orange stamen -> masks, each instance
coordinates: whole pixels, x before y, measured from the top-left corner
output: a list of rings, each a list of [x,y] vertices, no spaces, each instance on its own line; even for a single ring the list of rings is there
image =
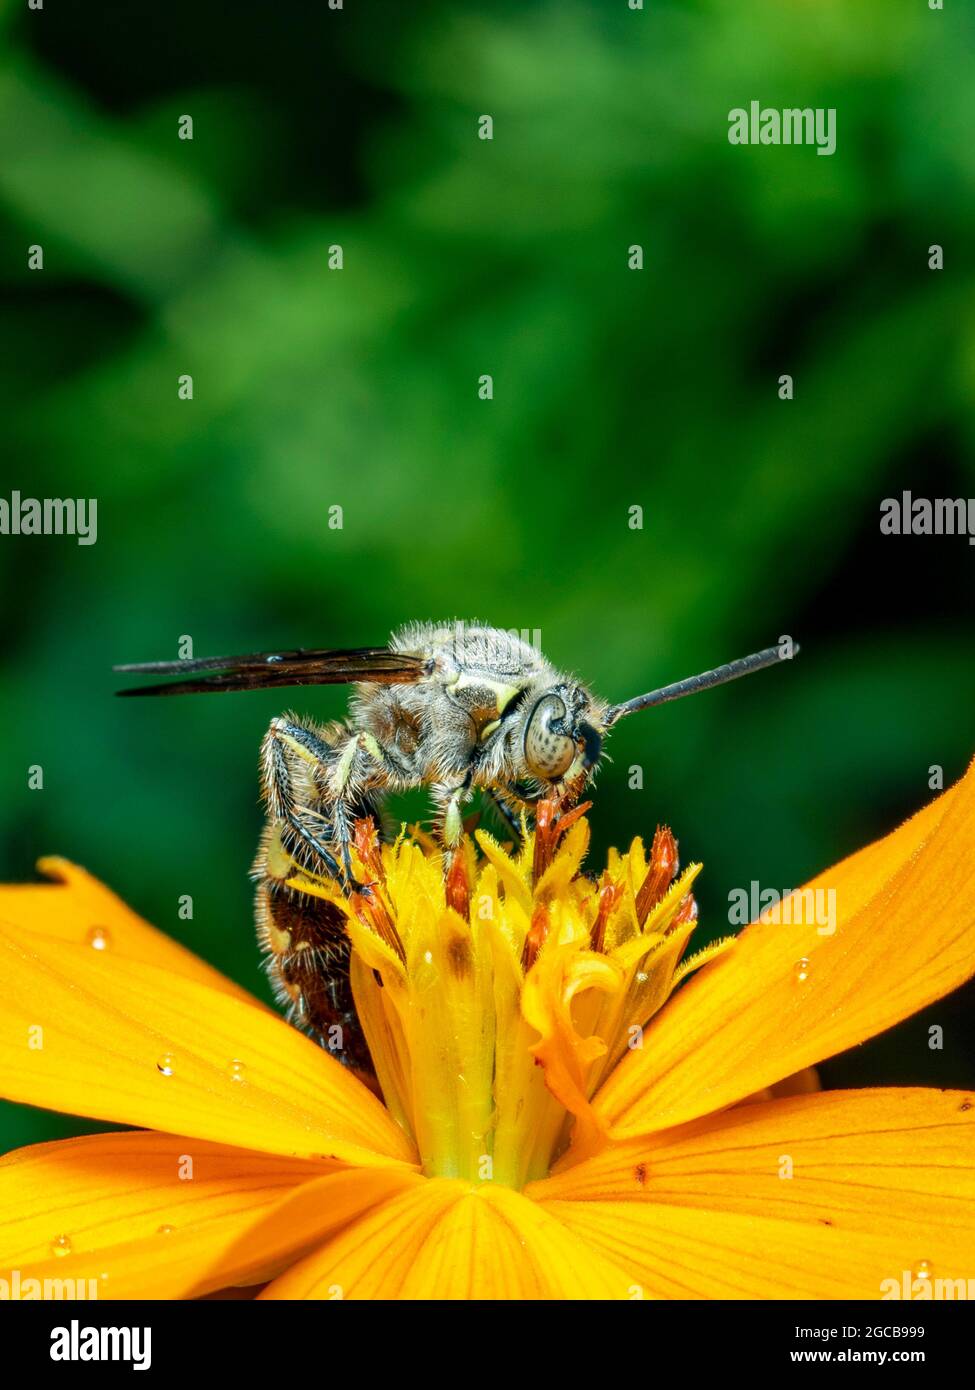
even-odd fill
[[[648,871],[636,897],[636,915],[641,927],[652,909],[663,897],[672,882],[678,867],[678,848],[676,840],[669,827],[658,827],[652,844]]]

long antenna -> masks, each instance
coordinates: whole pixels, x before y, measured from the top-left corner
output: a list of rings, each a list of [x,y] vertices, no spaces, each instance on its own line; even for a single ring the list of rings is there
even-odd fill
[[[685,679],[611,707],[607,712],[602,725],[607,728],[616,723],[620,718],[643,709],[665,703],[724,684],[756,671],[773,666],[796,655],[800,649],[797,643],[791,643],[786,655],[779,646],[771,647],[719,667]]]

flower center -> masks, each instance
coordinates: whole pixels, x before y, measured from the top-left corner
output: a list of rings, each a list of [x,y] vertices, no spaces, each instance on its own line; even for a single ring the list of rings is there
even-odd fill
[[[517,1189],[546,1174],[570,1143],[581,1152],[595,1151],[606,1137],[590,1101],[601,1083],[629,1049],[642,1047],[643,1028],[684,975],[731,943],[722,941],[680,963],[698,916],[691,888],[701,866],[693,864],[678,877],[677,844],[669,829],[658,829],[648,856],[638,838],[625,856],[611,850],[606,870],[595,880],[580,872],[590,838],[583,805],[562,815],[555,802],[541,802],[535,826],[514,854],[482,831],[461,843],[444,877],[440,850],[428,836],[402,834],[392,846],[380,846],[371,821],[356,825],[355,868],[373,885],[371,894],[346,902],[326,883],[317,890],[345,908],[352,947],[351,980],[357,1010],[387,1107],[415,1140],[426,1175],[495,1182]]]

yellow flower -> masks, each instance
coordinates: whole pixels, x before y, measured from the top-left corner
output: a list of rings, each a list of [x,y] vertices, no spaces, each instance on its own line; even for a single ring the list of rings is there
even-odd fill
[[[301,879],[302,890],[333,897],[349,918],[355,998],[386,1104],[324,1050],[136,915],[81,870],[57,859],[41,863],[54,884],[0,889],[0,1095],[141,1128],[21,1149],[0,1160],[0,1278],[97,1280],[101,1297],[188,1297],[264,1283],[263,1298],[880,1298],[884,1279],[975,1276],[975,1100],[969,1093],[911,1088],[783,1095],[776,1084],[890,1026],[964,982],[975,970],[975,764],[963,780],[887,838],[844,861],[808,886],[835,892],[835,932],[786,911],[680,964],[696,918],[691,889],[697,865],[676,878],[674,841],[660,831],[648,856],[638,840],[594,879],[580,873],[589,835],[583,818],[544,808],[537,832],[514,857],[483,833],[465,844],[444,885],[434,850],[419,837],[381,848],[360,825],[356,866],[376,883],[373,897],[344,902],[329,884]],[[674,984],[704,959],[706,967],[674,995]]]

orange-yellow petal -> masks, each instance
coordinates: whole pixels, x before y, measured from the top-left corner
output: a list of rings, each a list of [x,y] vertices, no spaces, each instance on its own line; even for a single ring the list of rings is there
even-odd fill
[[[534,1298],[576,1300],[626,1300],[634,1296],[628,1270],[579,1239],[562,1224],[522,1194],[505,1188],[485,1186],[466,1200],[469,1207],[479,1197],[493,1217],[489,1227],[484,1223],[484,1241],[472,1248],[464,1238],[464,1223],[458,1222],[457,1230],[439,1232],[415,1265],[403,1289],[403,1297],[440,1298],[439,1290],[469,1272],[468,1299]],[[440,1234],[449,1254],[456,1276],[445,1280],[437,1267],[438,1247]]]
[[[99,1298],[138,1299],[166,1299],[198,1297],[232,1286],[260,1284],[270,1279],[351,1219],[422,1179],[403,1168],[348,1170],[313,1179],[286,1190],[274,1200],[248,1204],[244,1201],[200,1224],[130,1239],[114,1245],[15,1266],[22,1290],[26,1280],[81,1280],[82,1297],[90,1297],[93,1285]],[[14,1279],[14,1269],[2,1270],[3,1278]]]
[[[0,885],[0,925],[5,926],[27,947],[38,937],[77,945],[158,966],[254,1002],[251,996],[241,987],[162,932],[147,923],[98,880],[66,859],[51,855],[38,861],[38,869],[52,882],[21,885]]]
[[[486,1184],[477,1188],[455,1180],[433,1179],[394,1198],[354,1222],[275,1281],[260,1296],[269,1299],[404,1299],[408,1300],[591,1299],[626,1299],[632,1296],[626,1272],[572,1235],[563,1225],[515,1191]]]
[[[54,1245],[81,1254],[168,1231],[202,1230],[210,1223],[277,1201],[286,1190],[329,1171],[330,1165],[243,1150],[174,1135],[137,1131],[89,1136],[27,1147],[0,1157],[0,1265],[16,1266],[57,1256]]]
[[[422,1181],[371,1211],[342,1231],[337,1237],[298,1262],[265,1289],[262,1299],[311,1299],[336,1301],[348,1298],[372,1299],[394,1297],[440,1216],[456,1202],[463,1185],[453,1180],[435,1179]]]
[[[965,982],[975,971],[975,763],[959,784],[928,811],[864,854],[859,872],[851,860],[813,882],[820,889],[836,888],[834,933],[809,920],[795,926],[763,920],[746,927],[732,949],[693,979],[646,1028],[642,1049],[629,1053],[594,1099],[594,1107],[619,1138],[671,1126],[725,1107],[778,1080],[842,1051],[889,1027]]]
[[[751,1104],[665,1131],[613,1144],[602,1153],[528,1186],[525,1192],[535,1200],[622,1200],[698,1206],[713,1210],[780,1216],[784,1219],[828,1221],[839,1229],[878,1232],[916,1226],[918,1233],[939,1227],[968,1232],[975,1257],[975,1093],[918,1088],[822,1092]]]
[[[845,915],[850,917],[879,892],[898,869],[909,860],[934,832],[955,796],[964,783],[963,779],[928,803],[893,831],[848,856],[809,881],[806,888],[832,887],[842,901]]]
[[[670,1131],[619,1144],[527,1189],[526,1194],[610,1259],[629,1268],[648,1295],[664,1297],[767,1298],[881,1298],[884,1280],[921,1277],[953,1279],[975,1277],[975,1103],[971,1094],[910,1089],[825,1093],[750,1105]]]
[[[544,1207],[581,1240],[625,1270],[633,1288],[645,1298],[684,1299],[880,1299],[929,1270],[929,1240],[915,1253],[880,1237],[865,1234],[840,1240],[830,1228],[806,1226],[769,1217],[728,1213],[718,1216],[700,1209],[662,1204],[642,1207],[626,1202],[554,1202]],[[969,1252],[956,1249],[946,1250],[935,1270],[937,1277],[968,1280],[975,1276],[975,1266]]]
[[[35,940],[30,951],[0,928],[0,1094],[9,1099],[262,1151],[370,1165],[413,1161],[412,1145],[375,1097],[333,1058],[269,1011],[195,981],[142,963],[56,942]]]
[[[818,1071],[815,1067],[808,1067],[767,1087],[744,1098],[739,1104],[747,1104],[818,1092],[822,1087]]]

